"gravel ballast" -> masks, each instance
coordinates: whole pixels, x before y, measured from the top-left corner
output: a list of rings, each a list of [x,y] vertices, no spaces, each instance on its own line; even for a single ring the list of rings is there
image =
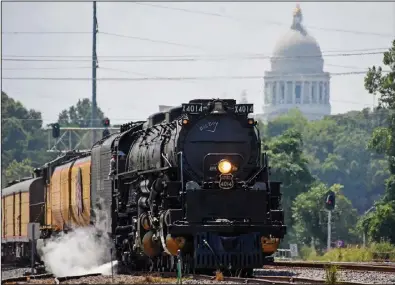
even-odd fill
[[[395,284],[395,273],[391,273],[368,271],[338,270],[338,275],[339,281],[355,282],[377,284]],[[269,269],[263,269],[255,270],[254,273],[257,276],[264,278],[264,276],[289,276],[303,278],[321,279],[325,279],[325,269],[297,268],[271,268]]]
[[[339,281],[346,281],[376,284],[395,284],[395,273],[389,273],[343,270],[338,270]],[[285,276],[318,279],[325,279],[325,270],[321,269],[301,268],[270,268],[265,269],[259,269],[254,271],[256,277],[264,278],[266,276]],[[125,284],[143,284],[168,283],[172,284],[176,283],[176,278],[147,277],[141,276],[119,275],[114,275],[114,283]],[[111,276],[91,276],[89,277],[83,277],[78,279],[62,281],[61,284],[79,284],[83,283],[88,284],[108,284],[113,283]],[[19,269],[15,269],[2,271],[2,279],[23,276],[25,272],[30,272],[30,268],[23,268]],[[238,282],[222,281],[220,282],[212,280],[198,280],[184,279],[182,284],[235,284]],[[54,278],[44,279],[30,280],[28,284],[54,284]]]

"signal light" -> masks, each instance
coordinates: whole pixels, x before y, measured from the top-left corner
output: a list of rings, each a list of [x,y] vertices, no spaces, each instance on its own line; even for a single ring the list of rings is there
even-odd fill
[[[59,123],[56,123],[52,124],[52,134],[53,138],[58,138],[60,135],[60,127]]]
[[[104,118],[103,121],[103,126],[105,127],[109,127],[110,125],[110,120],[108,118]]]
[[[334,210],[335,206],[335,193],[331,191],[329,191],[326,196],[325,204],[325,208],[330,211]]]

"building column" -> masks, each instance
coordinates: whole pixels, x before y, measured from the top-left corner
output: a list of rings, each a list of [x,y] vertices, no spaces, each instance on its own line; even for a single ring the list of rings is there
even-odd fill
[[[296,98],[295,89],[296,83],[293,79],[292,81],[292,100],[293,104],[296,104]]]
[[[310,104],[313,104],[313,95],[314,81],[312,80],[311,79],[310,84],[309,96],[310,98]]]
[[[330,104],[330,82],[331,81],[327,80],[327,104]]]
[[[305,85],[305,81],[306,80],[302,79],[301,84],[301,104],[304,104],[304,93]]]
[[[323,104],[326,104],[326,100],[327,102],[326,97],[326,83],[327,82],[323,81]]]
[[[280,82],[277,80],[275,84],[276,84],[276,103],[279,104],[280,104],[280,97],[281,93],[280,86]]]
[[[284,83],[284,94],[285,92],[284,97],[284,104],[288,104],[288,87],[287,80],[285,80]]]

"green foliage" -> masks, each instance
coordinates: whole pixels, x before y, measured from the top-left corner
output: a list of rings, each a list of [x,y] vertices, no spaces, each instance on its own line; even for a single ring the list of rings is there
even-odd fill
[[[292,202],[297,195],[306,191],[314,180],[308,169],[308,162],[303,153],[303,143],[301,134],[297,131],[293,130],[287,130],[282,134],[267,141],[266,145],[268,148],[268,154],[270,158],[270,163],[272,170],[272,181],[282,181],[282,191],[283,195],[282,204],[285,211],[285,221],[287,225],[293,225],[291,210]]]
[[[47,142],[42,127],[42,122],[41,113],[34,110],[28,110],[19,102],[9,97],[3,90],[1,94],[2,126],[2,160],[1,164],[2,170],[2,186],[3,188],[7,181],[15,179],[21,176],[30,175],[31,167],[38,167],[54,156],[46,153]]]
[[[21,103],[9,97],[3,90],[1,95],[2,107],[2,157],[2,187],[12,180],[28,176],[34,167],[39,167],[54,158],[56,154],[46,152],[47,146],[47,135],[42,127],[42,120],[40,112],[26,109]],[[67,126],[74,126],[85,127],[89,126],[91,111],[91,102],[87,99],[79,100],[77,104],[62,112],[59,117],[59,121],[63,123],[62,127]],[[103,112],[98,108],[98,115],[100,121],[104,116]],[[89,136],[86,137],[88,147],[92,145]],[[101,138],[101,134],[97,134],[97,138]]]
[[[325,283],[328,284],[337,284],[338,279],[338,275],[337,266],[333,265],[330,265],[325,268]]]
[[[395,246],[387,242],[382,242],[378,243],[373,243],[367,247],[356,247],[338,248],[334,248],[326,252],[322,255],[318,254],[313,248],[303,247],[304,251],[302,256],[303,260],[314,261],[337,262],[363,262],[382,261],[386,260],[395,261]]]
[[[342,193],[342,186],[338,184],[333,185],[329,188],[322,183],[320,183],[315,185],[308,191],[297,196],[293,203],[292,210],[294,222],[294,229],[296,236],[296,240],[305,245],[313,244],[318,248],[322,248],[326,247],[328,214],[324,209],[324,203],[326,194],[329,190],[334,192],[336,195],[336,206],[332,213],[332,221],[335,226],[336,234],[334,238],[343,240],[347,242],[355,242],[357,237],[353,230],[357,222],[357,212],[352,206],[351,202]]]
[[[368,148],[369,138],[372,132],[372,126],[385,124],[385,121],[380,120],[381,112],[376,111],[370,112],[364,110],[361,112],[352,112],[341,115],[332,116],[319,121],[311,122],[306,128],[304,134],[305,150],[310,159],[311,173],[322,181],[329,185],[338,183],[344,185],[344,194],[351,200],[359,213],[363,213],[371,206],[373,201],[379,197],[384,191],[384,189],[382,181],[388,177],[389,173],[387,167],[383,167],[385,163],[384,155],[373,155]]]
[[[63,110],[58,117],[58,122],[60,125],[60,127],[80,127],[82,128],[91,127],[92,102],[87,98],[78,101],[75,105],[71,106],[67,109]],[[75,133],[71,133],[70,138],[73,145],[75,145],[79,141],[83,142],[79,146],[80,149],[87,149],[91,147],[92,143],[92,133],[94,132],[89,132],[82,138]],[[103,111],[97,106],[97,118],[92,127],[102,127],[102,121],[105,117]],[[97,140],[102,139],[102,131],[94,131]]]
[[[395,39],[389,51],[384,53],[383,62],[389,69],[388,73],[384,75],[382,67],[374,67],[370,68],[365,78],[365,88],[372,94],[379,94],[379,104],[380,108],[388,109],[389,111],[387,127],[376,128],[369,143],[370,148],[374,149],[379,153],[384,153],[388,159],[389,170],[391,175],[385,182],[386,186],[385,194],[382,200],[377,203],[375,211],[367,214],[360,220],[359,227],[368,234],[370,240],[378,242],[383,239],[389,240],[391,243],[395,243],[395,211],[395,111]]]
[[[63,127],[91,127],[92,103],[87,97],[83,99],[78,101],[76,105],[62,111],[59,115],[58,123]],[[101,127],[101,123],[104,118],[104,114],[102,110],[97,106],[97,119],[92,126]]]
[[[6,180],[10,182],[10,181],[17,180],[27,177],[31,177],[32,176],[33,168],[31,165],[31,163],[30,159],[24,159],[23,161],[19,162],[15,160],[13,160],[8,166],[5,172],[5,176]]]
[[[298,131],[303,139],[302,150],[303,156],[307,161],[308,169],[313,177],[329,185],[340,184],[344,185],[344,193],[351,201],[360,214],[367,210],[384,192],[383,181],[388,178],[389,174],[384,155],[374,154],[368,147],[370,137],[375,127],[386,126],[388,111],[381,109],[371,111],[365,109],[359,112],[354,111],[344,114],[327,117],[318,121],[308,122],[297,109],[266,124],[261,130],[266,141],[283,134],[287,130]],[[272,164],[276,162],[271,159]]]

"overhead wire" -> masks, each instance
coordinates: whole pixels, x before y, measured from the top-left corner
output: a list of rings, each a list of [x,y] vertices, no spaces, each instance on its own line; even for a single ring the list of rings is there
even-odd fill
[[[250,19],[240,18],[234,16],[222,14],[223,13],[217,13],[201,11],[190,9],[176,7],[172,7],[161,5],[149,3],[142,3],[134,2],[135,5],[148,6],[159,8],[166,9],[181,11],[190,13],[199,14],[224,18],[235,20],[241,22],[247,22],[245,21],[251,22],[271,24],[274,25],[287,26],[290,24],[281,22],[264,20],[255,21]],[[306,28],[311,29],[327,31],[338,32],[366,35],[372,36],[387,37],[391,37],[394,35],[373,32],[350,30],[331,28],[327,28],[312,26],[305,26]]]
[[[128,58],[118,59],[101,59],[101,61],[114,62],[172,62],[181,61],[179,62],[188,61],[212,61],[235,60],[244,60],[279,59],[302,59],[329,57],[341,57],[354,56],[373,55],[384,54],[384,52],[373,51],[375,52],[344,53],[329,54],[311,55],[289,56],[273,56],[261,54],[256,54],[248,56],[244,56],[236,57],[237,56],[229,57],[194,57],[176,58],[178,57],[171,58],[170,56],[165,58],[137,58],[132,59]],[[49,58],[44,59],[28,58],[2,58],[2,61],[37,62],[49,62],[53,61],[62,62],[69,62],[88,61],[92,62],[92,59],[82,59],[78,58],[76,59],[72,58],[64,59]]]
[[[192,54],[176,55],[101,55],[100,58],[158,58],[156,57],[163,58],[169,58],[199,57],[204,56],[208,57],[223,56],[254,56],[268,54],[266,53],[233,53],[235,54],[211,55]],[[23,55],[7,54],[3,54],[3,57],[6,57],[36,58],[90,58],[92,55]],[[370,48],[362,49],[340,50],[328,50],[320,52],[323,54],[336,52],[339,53],[344,53],[367,52],[371,51],[380,52],[384,52],[389,49],[385,47],[380,48]]]
[[[110,78],[108,77],[96,78],[97,81],[172,81],[195,80],[229,80],[252,79],[258,79],[262,80],[264,77],[264,75],[253,75],[249,76],[207,76],[175,77],[142,77],[126,78],[118,77]],[[47,80],[70,81],[91,81],[93,78],[63,77],[3,77],[2,80]],[[351,75],[366,74],[366,71],[356,71],[352,72],[346,72],[330,73],[330,76],[338,76]],[[323,73],[313,73],[309,74],[302,74],[301,77],[310,76],[321,76]],[[382,71],[386,73],[390,71]]]
[[[92,32],[71,31],[4,31],[0,32],[3,34],[36,34],[34,35],[41,34],[92,34]]]

